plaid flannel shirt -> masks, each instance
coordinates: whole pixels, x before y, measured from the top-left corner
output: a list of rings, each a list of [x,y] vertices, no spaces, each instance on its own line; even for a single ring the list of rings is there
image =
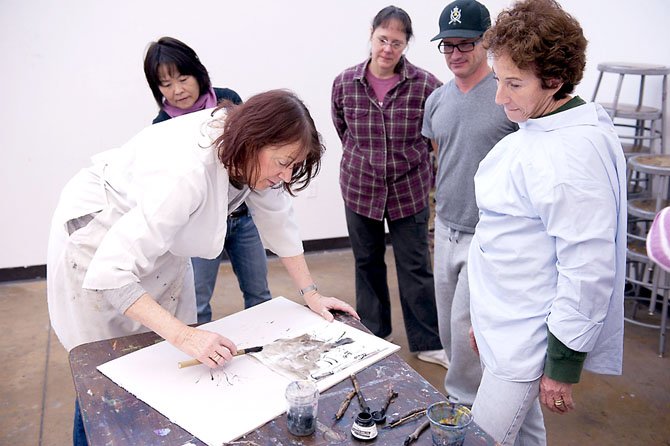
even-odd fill
[[[340,186],[346,206],[357,214],[376,220],[382,220],[386,211],[391,221],[417,214],[428,205],[428,197],[433,175],[429,157],[430,143],[421,133],[425,102],[428,96],[442,84],[435,76],[413,65],[403,55],[395,71],[400,74],[400,80],[387,94],[380,105],[373,90],[365,76],[368,61],[347,69],[335,78],[332,91],[332,119],[343,145],[343,154],[340,166]]]

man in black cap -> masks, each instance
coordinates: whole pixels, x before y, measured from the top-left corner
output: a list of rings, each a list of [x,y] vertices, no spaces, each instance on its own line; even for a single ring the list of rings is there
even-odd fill
[[[482,373],[479,359],[469,345],[470,314],[469,309],[470,301],[467,268],[468,251],[478,219],[478,212],[474,191],[474,175],[480,162],[500,139],[517,129],[517,125],[508,120],[502,108],[495,104],[496,82],[488,65],[486,51],[481,44],[481,37],[491,24],[489,12],[485,6],[474,0],[458,0],[449,4],[442,12],[439,21],[440,33],[431,40],[439,42],[438,47],[455,78],[433,92],[426,102],[422,134],[431,140],[437,158],[434,274],[440,337],[451,363],[445,379],[445,389],[451,402],[472,406]]]

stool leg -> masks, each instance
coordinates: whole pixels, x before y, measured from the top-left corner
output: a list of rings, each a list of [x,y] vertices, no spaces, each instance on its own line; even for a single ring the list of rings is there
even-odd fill
[[[640,86],[638,101],[637,107],[637,111],[639,111],[642,106],[643,101],[644,93],[645,75],[641,75]]]
[[[666,197],[668,197],[668,176],[659,176],[658,185],[658,190],[656,194],[656,198],[655,209],[656,214],[661,211],[665,202]]]
[[[666,139],[666,115],[667,111],[666,107],[667,93],[667,75],[664,75],[663,78],[662,90],[661,113],[661,123],[660,146],[660,153],[662,154],[666,153],[665,143]]]
[[[604,72],[602,71],[600,71],[597,81],[594,91],[591,101],[591,102],[595,102],[596,100],[597,93],[599,89],[600,84],[603,77]]]
[[[649,147],[650,153],[655,153],[662,154],[663,149],[662,148],[662,136],[661,131],[656,131],[656,120],[651,119],[650,124],[648,140],[649,138]],[[659,150],[658,153],[655,149],[656,145],[655,143],[657,139],[660,141],[659,146]]]
[[[613,119],[616,115],[616,111],[618,107],[618,103],[624,77],[624,74],[620,74],[619,77],[617,84],[614,100],[612,105],[613,109],[611,115]]]
[[[652,274],[652,286],[650,298],[649,303],[648,312],[649,316],[654,314],[657,300],[657,295],[659,288],[662,289],[659,285],[660,278],[663,274],[663,271],[659,268],[650,260],[651,263],[650,268],[650,274]]]
[[[633,144],[634,150],[642,146],[644,140],[645,120],[636,120],[635,129],[633,139]]]
[[[634,195],[636,195],[642,191],[637,188],[641,188],[640,183],[641,183],[640,178],[640,174],[636,172],[627,164],[626,170],[627,180],[626,185],[628,193],[629,198]]]

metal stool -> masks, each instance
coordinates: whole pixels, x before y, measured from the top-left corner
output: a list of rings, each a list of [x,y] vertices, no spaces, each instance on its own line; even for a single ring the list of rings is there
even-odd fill
[[[600,103],[612,117],[615,126],[629,131],[619,135],[626,155],[645,153],[665,153],[665,120],[667,92],[667,77],[670,72],[670,67],[651,64],[638,64],[622,62],[607,62],[598,64],[597,68],[600,72],[592,99],[595,103],[604,73],[613,73],[618,74],[618,81],[612,103]],[[643,105],[644,97],[645,80],[646,76],[662,76],[661,95],[661,108]],[[626,104],[619,101],[625,75],[635,75],[640,76],[640,80],[637,104]],[[656,141],[659,142],[659,150],[654,150]]]
[[[659,353],[662,357],[665,347],[665,334],[667,322],[668,290],[668,275],[652,261],[647,255],[645,243],[651,223],[658,212],[670,204],[670,155],[638,155],[629,157],[628,164],[628,171],[629,179],[636,174],[644,174],[648,179],[651,186],[648,190],[648,195],[628,200],[627,207],[629,218],[627,240],[627,266],[626,281],[630,288],[626,298],[634,301],[632,316],[624,318],[628,322],[647,327],[660,329],[661,335]],[[642,321],[637,318],[637,308],[641,302],[649,302],[649,316],[654,315],[659,293],[663,298],[661,320],[658,324]],[[649,296],[645,296],[645,289],[649,291]]]
[[[651,221],[660,210],[670,205],[670,201],[668,200],[670,187],[670,155],[651,155],[636,155],[629,158],[627,163],[628,169],[629,183],[634,175],[638,173],[645,174],[648,178],[650,184],[655,179],[657,184],[648,189],[648,195],[637,198],[628,199],[628,214],[644,220]],[[656,192],[652,192],[655,187]]]
[[[649,184],[654,183],[648,190],[648,195],[627,199],[627,210],[629,218],[628,227],[628,238],[646,243],[648,226],[660,210],[670,205],[670,155],[636,155],[628,159],[628,167],[629,185],[631,178],[638,174],[644,174],[647,178]],[[656,294],[652,293],[650,304],[650,312],[655,308]]]

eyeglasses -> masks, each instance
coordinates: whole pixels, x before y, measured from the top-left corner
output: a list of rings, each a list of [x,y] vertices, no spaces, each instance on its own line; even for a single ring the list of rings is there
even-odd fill
[[[449,54],[453,53],[456,47],[461,53],[469,52],[473,51],[477,43],[481,42],[481,38],[476,40],[471,42],[464,42],[456,44],[450,44],[443,41],[438,44],[438,50],[443,54]]]
[[[377,40],[379,44],[383,47],[390,46],[393,50],[397,51],[402,49],[406,46],[405,42],[398,41],[394,41],[390,42],[385,38],[379,38],[378,36]]]

